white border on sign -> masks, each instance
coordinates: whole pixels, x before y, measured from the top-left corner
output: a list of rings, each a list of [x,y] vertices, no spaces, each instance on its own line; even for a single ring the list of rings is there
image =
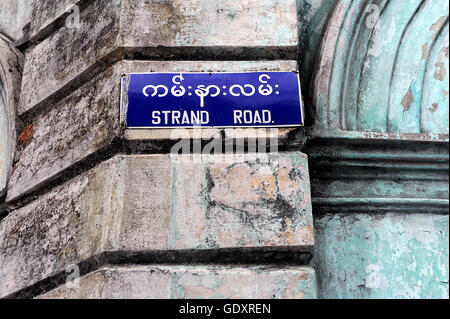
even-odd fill
[[[147,130],[170,129],[216,129],[239,128],[290,128],[303,127],[305,126],[304,119],[304,102],[302,97],[302,93],[300,76],[298,72],[290,71],[269,71],[265,72],[255,71],[251,71],[247,72],[140,72],[126,73],[122,74],[120,81],[121,81],[120,109],[120,124],[123,124],[125,129],[134,130]],[[292,125],[277,125],[255,126],[191,126],[159,127],[127,127],[127,112],[124,113],[123,98],[123,78],[129,75],[150,74],[178,74],[176,73],[185,74],[238,74],[261,73],[289,73],[291,72],[297,74],[298,81],[299,95],[301,118],[302,124]]]

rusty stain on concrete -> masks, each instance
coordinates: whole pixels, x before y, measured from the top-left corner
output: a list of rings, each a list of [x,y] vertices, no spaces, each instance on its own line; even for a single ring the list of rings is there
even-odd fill
[[[439,53],[438,60],[435,66],[436,66],[437,69],[435,75],[434,74],[435,79],[439,80],[440,81],[444,81],[446,74],[447,70],[446,72],[445,64],[443,61],[444,57],[448,59],[449,57],[449,47],[443,47]]]
[[[430,31],[432,31],[434,32],[433,37],[433,39],[435,39],[439,32],[439,31],[441,28],[447,17],[443,16],[441,17],[440,17],[438,21],[430,27]]]
[[[436,64],[436,66],[438,69],[435,74],[434,76],[436,80],[443,81],[445,77],[446,73],[445,64],[441,62],[440,62]]]
[[[428,44],[424,44],[422,47],[422,60],[425,60],[427,58],[429,51],[429,46]]]
[[[22,145],[29,141],[33,138],[34,130],[34,126],[35,125],[31,124],[27,126],[20,135],[19,134],[18,141],[19,145]]]
[[[435,113],[439,108],[439,104],[437,103],[433,103],[431,108],[429,108],[429,109],[431,113]]]
[[[410,87],[407,93],[404,97],[401,104],[402,104],[403,107],[405,112],[409,111],[411,107],[415,100],[414,101],[414,96],[412,91]]]
[[[12,169],[11,174],[12,176],[16,170],[18,165],[16,164],[15,164]]]

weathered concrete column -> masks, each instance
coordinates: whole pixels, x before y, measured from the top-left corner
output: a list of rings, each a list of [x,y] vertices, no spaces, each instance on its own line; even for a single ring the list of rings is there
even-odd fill
[[[19,96],[21,80],[21,75],[24,57],[18,50],[13,47],[9,40],[4,37],[0,34],[0,198],[4,197],[6,193],[6,186],[11,174],[13,161],[15,153],[16,141],[16,130],[18,123],[16,116],[16,111],[19,101]],[[0,215],[3,213],[1,205],[0,207]]]
[[[9,183],[6,201],[10,213],[0,223],[0,297],[118,297],[123,298],[154,297],[317,298],[315,271],[309,265],[314,245],[310,187],[307,156],[298,150],[271,153],[263,160],[229,154],[224,162],[214,155],[200,162],[185,160],[185,155],[170,156],[171,147],[180,140],[173,131],[163,130],[142,132],[125,130],[120,126],[120,79],[122,74],[137,72],[228,72],[255,71],[298,71],[296,57],[298,44],[296,4],[295,0],[247,1],[170,0],[145,2],[134,0],[110,1],[53,1],[37,0],[34,5],[30,34],[33,44],[26,53],[22,90],[18,112],[32,134],[20,145],[14,172]],[[203,131],[209,141],[216,137],[246,141],[266,129],[241,131],[210,129]],[[79,290],[65,287],[66,270],[76,267],[83,276]],[[273,134],[282,143],[289,139],[290,128]],[[193,143],[197,136],[184,137]],[[68,9],[78,4],[71,14]]]
[[[315,123],[308,133],[310,138],[305,149],[310,158],[314,219],[316,235],[315,263],[318,274],[320,298],[448,298],[449,292],[448,284],[449,192],[448,116],[449,112],[448,80],[449,58],[448,1],[338,1],[324,36],[314,77],[312,113]]]

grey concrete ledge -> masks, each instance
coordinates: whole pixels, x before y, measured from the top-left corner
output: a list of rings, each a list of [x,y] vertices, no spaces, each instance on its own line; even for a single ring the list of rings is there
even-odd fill
[[[123,267],[106,267],[80,278],[79,287],[66,285],[57,288],[37,298],[40,299],[242,299],[317,299],[316,277],[314,269],[307,267],[265,267],[207,266],[125,266]]]

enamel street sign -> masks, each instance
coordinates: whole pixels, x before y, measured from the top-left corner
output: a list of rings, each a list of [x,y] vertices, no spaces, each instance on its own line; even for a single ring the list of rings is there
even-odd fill
[[[161,128],[203,127],[225,128],[230,127],[294,127],[303,125],[303,108],[301,96],[300,82],[298,74],[291,72],[257,72],[253,73],[153,73],[131,74],[124,75],[122,79],[122,89],[121,118],[126,127],[132,129]]]

